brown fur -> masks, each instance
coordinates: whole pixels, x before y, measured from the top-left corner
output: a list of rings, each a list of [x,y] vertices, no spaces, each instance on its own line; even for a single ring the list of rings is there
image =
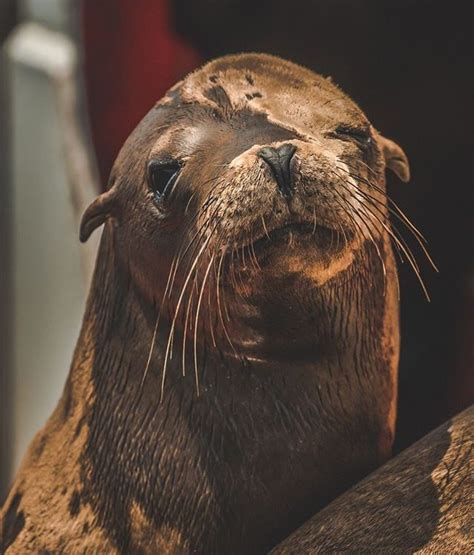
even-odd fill
[[[396,270],[388,233],[384,170],[387,165],[406,181],[409,175],[406,157],[398,146],[379,135],[356,105],[328,80],[294,64],[266,55],[248,54],[217,59],[176,85],[144,119],[122,149],[111,176],[111,188],[87,209],[80,232],[83,241],[101,224],[106,223],[81,333],[61,403],[31,446],[0,516],[3,548],[8,553],[261,553],[268,550],[322,506],[389,457],[394,431],[398,353],[398,311]],[[291,198],[283,198],[268,167],[259,157],[260,147],[288,144],[293,145]],[[177,159],[182,168],[168,199],[158,198],[150,188],[149,162]]]
[[[471,407],[406,450],[328,506],[270,553],[276,555],[330,553],[419,553],[434,554],[449,553],[458,554],[471,553],[474,546],[474,476],[472,467],[474,439],[474,407]]]

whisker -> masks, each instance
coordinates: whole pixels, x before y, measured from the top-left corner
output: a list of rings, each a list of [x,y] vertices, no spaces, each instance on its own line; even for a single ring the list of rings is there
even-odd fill
[[[399,246],[406,256],[409,263],[414,271],[416,275],[428,302],[432,301],[431,300],[426,287],[422,278],[421,273],[414,257],[409,248],[404,246],[403,242],[401,242],[388,226],[382,221],[372,212],[366,207],[365,210],[371,212],[372,216],[378,220],[379,222]]]
[[[424,282],[421,276],[421,272],[416,260],[411,250],[400,233],[394,225],[393,232],[369,207],[365,202],[364,204],[364,212],[371,214],[373,218],[377,220],[387,232],[394,242],[394,243],[405,255],[417,278],[428,301],[430,301],[430,298]],[[425,254],[427,254],[421,242],[415,233],[413,233],[418,242],[422,247]],[[364,193],[360,188],[356,186],[357,191],[364,199]],[[339,177],[341,183],[348,185],[349,183],[344,180],[341,175]],[[383,218],[388,221],[387,215],[383,214]],[[338,166],[338,168],[348,173],[345,169]],[[346,188],[352,195],[354,192]],[[433,264],[428,254],[427,258]],[[384,191],[384,194],[388,197]]]
[[[151,361],[157,334],[158,330],[159,323],[164,301],[170,282],[171,275],[173,270],[173,266],[176,262],[176,255],[172,260],[164,293],[162,297],[155,324],[152,336],[152,339],[148,355],[147,360],[141,382],[140,388],[142,388],[146,379]]]
[[[213,318],[213,312],[211,306],[211,287],[209,287],[208,290],[208,309],[209,327],[211,336],[212,344],[214,348],[217,348],[217,344],[215,336],[214,326],[215,322]],[[214,270],[213,275],[214,273],[214,281],[216,278],[216,272],[215,259],[214,261],[213,270]]]
[[[191,290],[186,311],[183,335],[182,356],[182,376],[184,377],[186,374],[186,348],[187,330],[189,321],[190,313],[192,309],[193,297],[195,288],[193,287]]]
[[[164,394],[164,389],[168,360],[172,338],[174,331],[180,307],[188,284],[191,278],[192,274],[198,263],[204,251],[209,243],[211,236],[209,236],[203,243],[199,251],[194,260],[186,278],[179,297],[172,322],[168,338],[165,354],[162,374],[160,403],[162,402]]]
[[[313,222],[312,235],[315,235],[317,226],[316,209],[313,205]]]
[[[268,239],[270,239],[270,235],[269,235],[265,222],[264,216],[262,215],[261,214],[261,219],[263,228],[266,235]]]
[[[172,282],[174,285],[174,281],[179,265],[193,245],[195,241],[207,228],[209,226],[222,203],[223,202],[219,202],[214,211],[206,217],[205,221],[202,224],[197,230],[185,247],[183,242],[179,251],[178,252],[178,262],[175,268]],[[195,216],[189,221],[183,233],[185,235],[203,212],[215,201],[219,200],[219,197],[213,197],[212,194],[218,187],[226,184],[219,180],[212,188],[206,201]],[[213,181],[217,181],[218,177],[207,181],[206,183]],[[195,250],[191,254],[191,256],[194,254]],[[171,288],[170,293],[171,295]]]
[[[340,169],[355,179],[364,183],[382,194],[387,198],[389,205],[386,207],[390,213],[405,225],[411,231],[427,259],[429,263],[436,272],[440,272],[436,265],[426,247],[427,241],[423,234],[422,234],[393,199],[388,195],[389,194],[377,185],[359,175],[349,172],[344,168],[337,166]],[[380,200],[371,196],[372,200],[385,206]],[[371,168],[364,163],[364,166],[368,168],[373,172]],[[353,167],[353,166],[347,163],[348,167]]]
[[[361,215],[360,213],[354,206],[350,205],[350,207],[359,217],[361,224],[363,224],[368,233],[372,244],[373,244],[382,267],[384,287],[383,292],[384,297],[386,293],[387,275],[385,263],[381,254],[379,246],[372,233],[368,224]],[[341,198],[341,199],[345,200],[339,191],[335,190],[335,191]],[[364,234],[361,235],[365,238]]]
[[[198,397],[200,392],[199,389],[199,375],[198,370],[197,347],[197,343],[198,327],[200,311],[203,295],[207,279],[212,265],[214,261],[214,255],[212,255],[211,259],[207,267],[203,280],[201,289],[198,300],[196,311],[195,325],[194,332],[194,360],[195,376],[196,390]]]
[[[254,246],[253,233],[251,233],[251,241],[249,250],[249,252],[251,248],[251,256],[253,260],[253,264],[254,270],[259,271],[261,271],[261,267],[258,261],[257,255],[256,255]]]
[[[238,356],[235,348],[226,327],[223,316],[222,311],[221,299],[220,290],[221,289],[220,284],[221,274],[223,261],[225,256],[225,251],[221,256],[218,267],[217,274],[217,283],[216,292],[217,298],[218,312],[222,327],[226,338],[235,355]],[[227,312],[227,317],[229,321],[229,314]],[[226,308],[225,303],[224,304],[224,308]]]

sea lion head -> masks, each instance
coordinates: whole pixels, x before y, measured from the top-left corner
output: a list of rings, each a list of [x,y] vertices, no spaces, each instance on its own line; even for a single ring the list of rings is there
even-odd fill
[[[356,104],[328,79],[288,61],[264,54],[245,54],[220,58],[205,65],[174,86],[149,112],[123,146],[111,174],[109,190],[96,200],[83,215],[80,239],[85,240],[96,227],[109,219],[118,258],[127,265],[140,289],[157,307],[168,288],[176,290],[175,309],[182,297],[194,291],[194,306],[202,301],[206,283],[216,282],[230,297],[246,299],[246,313],[255,316],[255,306],[271,303],[291,309],[297,296],[345,276],[368,244],[375,246],[381,264],[373,272],[385,272],[383,246],[388,231],[385,168],[392,169],[403,182],[409,179],[408,160],[399,146],[379,134]]]

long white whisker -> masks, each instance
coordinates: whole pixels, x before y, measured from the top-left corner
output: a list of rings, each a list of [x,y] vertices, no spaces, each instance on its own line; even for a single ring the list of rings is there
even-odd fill
[[[198,300],[196,311],[195,323],[194,336],[194,362],[195,374],[196,392],[199,397],[199,375],[198,371],[197,348],[197,339],[199,318],[201,305],[204,291],[207,279],[212,265],[214,261],[214,255],[213,255],[208,265],[204,276],[202,285]]]

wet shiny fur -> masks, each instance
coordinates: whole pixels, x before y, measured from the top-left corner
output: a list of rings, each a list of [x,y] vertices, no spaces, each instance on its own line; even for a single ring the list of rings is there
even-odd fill
[[[410,176],[404,151],[377,132],[358,107],[329,80],[284,60],[262,54],[247,54],[214,60],[176,85],[147,115],[125,144],[112,171],[109,190],[92,204],[84,216],[80,237],[84,241],[97,226],[105,225],[82,329],[63,396],[53,415],[31,445],[2,512],[3,548],[9,553],[265,553],[338,494],[389,458],[394,430],[399,336],[397,283],[385,187],[385,168],[392,168],[403,181]],[[259,154],[262,148],[292,145],[289,188],[283,195],[268,164]],[[167,164],[180,169],[166,194],[156,190],[150,168]]]

